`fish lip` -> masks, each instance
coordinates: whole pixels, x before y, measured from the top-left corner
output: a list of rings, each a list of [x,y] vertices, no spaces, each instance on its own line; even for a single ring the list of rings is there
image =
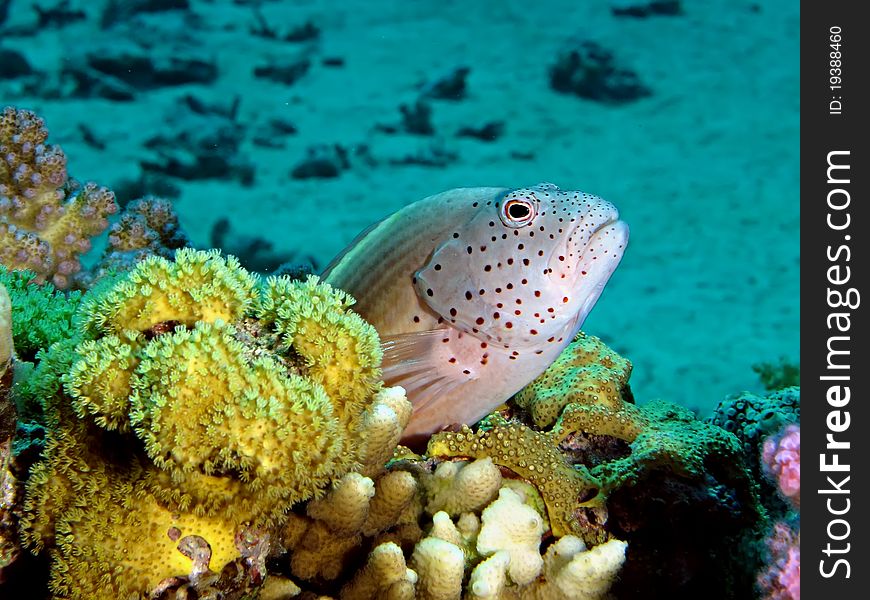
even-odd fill
[[[613,235],[618,236],[621,240],[621,249],[618,257],[616,257],[616,265],[613,266],[614,270],[621,260],[628,242],[630,230],[628,224],[620,219],[617,213],[608,220],[593,230],[578,256],[578,263],[587,252],[592,244],[597,241],[604,231],[613,227]],[[572,282],[572,287],[579,280],[581,273],[578,269]]]
[[[579,256],[583,256],[600,233],[604,230],[613,226],[617,226],[617,232],[621,233],[625,238],[624,246],[627,242],[628,234],[628,224],[620,219],[618,211],[614,208],[613,213],[608,220],[604,221],[589,234],[589,238],[580,251]],[[582,224],[577,222],[572,233],[575,234]]]
[[[592,244],[605,229],[614,228],[614,234],[623,238],[622,243],[623,254],[628,241],[630,229],[627,223],[619,218],[618,214],[595,229],[590,236],[581,253],[581,257],[585,253]]]

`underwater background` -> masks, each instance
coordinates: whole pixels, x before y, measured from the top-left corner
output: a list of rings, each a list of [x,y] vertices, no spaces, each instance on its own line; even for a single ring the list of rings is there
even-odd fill
[[[324,1],[180,0],[110,1],[0,0],[0,102],[37,111],[69,158],[70,175],[113,188],[121,204],[149,193],[172,200],[183,227],[197,248],[219,247],[240,257],[246,268],[266,272],[287,260],[323,268],[362,229],[412,201],[454,187],[493,186],[524,187],[544,181],[602,196],[615,204],[631,227],[630,248],[584,327],[634,363],[631,386],[640,403],[662,397],[708,414],[726,394],[763,388],[751,365],[784,357],[796,363],[799,350],[799,140],[798,2],[726,0],[658,2],[512,1]]]

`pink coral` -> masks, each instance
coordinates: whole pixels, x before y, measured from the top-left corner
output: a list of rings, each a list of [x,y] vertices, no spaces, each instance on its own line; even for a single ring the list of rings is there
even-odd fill
[[[758,580],[759,587],[765,600],[800,600],[800,534],[795,532],[785,523],[780,522],[774,525],[772,535],[767,539],[767,544],[770,555],[769,567],[759,575]]]
[[[797,511],[800,507],[800,426],[792,424],[786,427],[780,435],[767,438],[764,443],[762,453],[762,459],[766,473],[776,481],[783,496],[790,501]]]
[[[90,239],[103,231],[108,225],[106,217],[118,211],[113,192],[90,183],[82,186],[67,177],[66,157],[59,147],[47,143],[48,132],[41,118],[30,111],[7,107],[0,114],[0,262],[12,269],[29,269],[35,272],[39,281],[50,280],[59,288],[69,287],[73,275],[80,270],[79,255],[91,249]]]

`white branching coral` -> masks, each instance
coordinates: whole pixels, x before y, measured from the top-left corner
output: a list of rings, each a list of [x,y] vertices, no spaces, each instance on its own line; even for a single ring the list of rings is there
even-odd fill
[[[403,387],[396,386],[380,390],[375,395],[373,405],[364,412],[363,419],[363,428],[366,432],[365,445],[361,455],[362,468],[360,472],[364,475],[372,478],[383,471],[386,463],[392,456],[403,431],[409,420],[412,412],[412,405],[407,399]]]
[[[498,600],[508,584],[507,577],[507,570],[511,562],[510,554],[505,550],[500,550],[476,566],[471,574],[468,586],[468,594],[469,600]]]
[[[477,512],[492,501],[496,496],[502,481],[499,469],[490,458],[486,457],[472,462],[460,461],[441,463],[426,483],[428,498],[426,509],[429,514],[434,514],[439,511],[444,511],[453,516],[468,512]]]
[[[322,498],[309,502],[306,512],[309,516],[322,522],[336,534],[345,535],[356,533],[361,528],[369,513],[369,503],[375,492],[375,487],[372,480],[357,473],[349,473],[335,483],[327,495]]]
[[[523,586],[533,581],[541,572],[543,561],[539,549],[544,528],[544,520],[538,512],[524,503],[520,495],[504,486],[499,492],[499,498],[482,512],[482,526],[477,539],[477,549],[481,555],[487,556],[503,550],[510,555],[508,574],[512,582]]]
[[[415,546],[411,559],[411,568],[418,574],[417,596],[418,600],[458,600],[461,596],[465,564],[465,560],[462,550],[454,544],[435,537],[426,537]]]
[[[369,556],[366,566],[358,572],[352,581],[345,585],[341,592],[340,597],[344,600],[378,600],[382,599],[397,600],[413,600],[415,596],[415,585],[417,581],[417,574],[406,566],[405,558],[401,549],[396,543],[388,542],[379,545],[373,549]]]
[[[625,560],[627,543],[614,538],[589,550],[579,537],[569,535],[561,538],[549,548],[544,559],[545,583],[540,587],[548,593],[543,596],[555,600],[597,600],[605,597],[614,581]]]

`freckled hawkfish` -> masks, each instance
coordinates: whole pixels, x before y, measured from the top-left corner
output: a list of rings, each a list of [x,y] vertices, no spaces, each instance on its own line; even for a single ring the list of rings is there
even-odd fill
[[[545,183],[524,189],[464,188],[451,190],[408,205],[365,231],[323,273],[326,281],[358,299],[354,309],[378,330],[384,347],[383,373],[386,384],[403,386],[414,406],[413,418],[405,432],[404,443],[419,444],[431,434],[455,423],[473,424],[544,371],[575,336],[620,261],[630,232],[611,203],[587,193],[561,190],[554,185]]]

